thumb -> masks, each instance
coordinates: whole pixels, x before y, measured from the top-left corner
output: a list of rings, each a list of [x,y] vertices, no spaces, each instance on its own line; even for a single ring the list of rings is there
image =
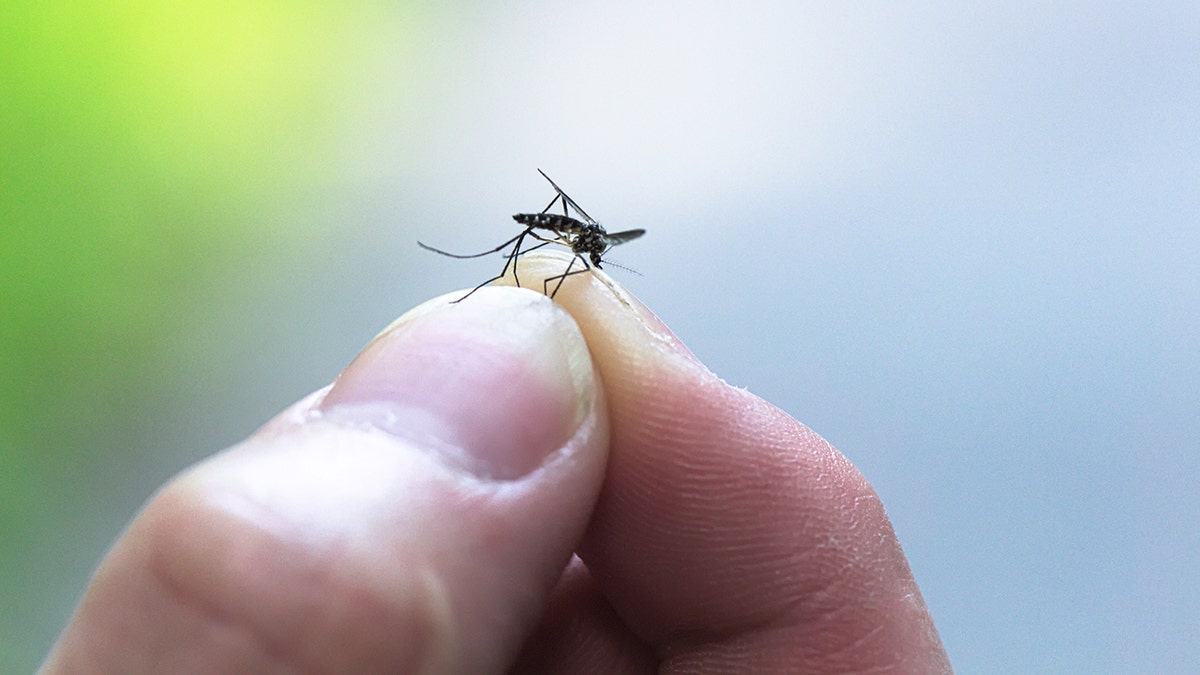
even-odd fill
[[[328,390],[298,404],[243,443],[193,468],[154,497],[105,559],[45,669],[47,673],[84,668],[103,672],[254,672],[275,668],[312,672],[503,672],[520,647],[584,530],[603,477],[609,434],[604,399],[582,336],[572,319],[548,298],[527,290],[483,288],[462,304],[434,300],[408,313],[367,347]]]

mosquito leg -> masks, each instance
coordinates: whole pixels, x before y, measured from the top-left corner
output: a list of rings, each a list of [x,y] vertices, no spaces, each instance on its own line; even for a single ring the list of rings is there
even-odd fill
[[[511,254],[507,257],[505,266],[499,275],[489,279],[477,286],[462,297],[452,302],[452,305],[460,302],[479,290],[479,289],[505,277],[510,265],[512,265],[514,280],[519,288],[520,286],[519,278],[517,275],[517,257],[520,253],[520,247],[524,237],[531,233],[528,229],[515,238],[516,243]]]
[[[477,291],[481,288],[505,277],[510,265],[512,266],[514,279],[518,287],[521,287],[517,273],[517,262],[518,256],[554,243],[561,243],[556,240],[544,240],[540,244],[528,248],[520,252],[520,242],[514,247],[513,252],[507,258],[505,266],[500,274],[485,281],[470,291],[462,297],[452,302],[451,304],[457,304]],[[516,238],[519,239],[526,235],[530,235],[538,239],[542,239],[536,233],[526,232]]]
[[[424,244],[418,241],[420,247],[442,255],[454,258],[463,259],[481,257],[498,252],[512,243],[521,239],[529,232],[529,227],[524,232],[506,241],[493,249],[475,254],[455,254],[438,249]]]
[[[517,287],[520,287],[520,284],[517,267],[517,259],[521,252],[520,248],[526,235],[530,234],[530,229],[527,228],[522,234],[518,236],[516,243],[513,248],[512,253],[508,255],[504,268],[498,278],[503,278],[511,265],[513,270],[513,274]]]
[[[535,232],[533,226],[526,228],[523,232],[515,237],[509,242],[516,241],[511,253],[507,255],[506,263],[499,278],[503,278],[511,264],[513,271],[514,279],[518,287],[521,287],[517,269],[518,260],[519,256],[542,247],[551,243],[563,243],[557,239],[547,239]],[[522,251],[521,246],[525,237],[529,236],[544,243],[533,246]]]
[[[561,275],[545,278],[543,284],[543,292],[553,299],[567,276],[570,274],[576,260],[580,259],[577,254],[570,262],[565,272]],[[559,280],[553,292],[549,292],[549,283],[554,280]]]
[[[520,251],[520,247],[524,238],[531,233],[532,227],[527,229],[493,250],[480,254],[462,256],[448,253],[423,244],[418,242],[421,247],[448,256],[458,258],[472,258],[497,252],[506,246],[515,242],[513,253],[508,256],[504,267],[500,275],[489,279],[474,288],[462,297],[452,302],[452,304],[457,304],[485,286],[505,276],[510,264],[513,266],[514,278],[517,282],[518,287],[520,286],[516,268],[516,258]]]
[[[533,231],[532,225],[524,231],[518,238],[519,239],[512,252],[508,255],[505,267],[501,274],[502,277],[506,272],[511,263],[514,273],[514,279],[520,288],[519,278],[517,275],[517,263],[519,256],[553,243],[563,243],[558,239],[548,239]],[[527,248],[522,251],[520,247],[526,235],[533,238],[543,243]]]
[[[452,304],[456,304],[464,300],[472,295],[480,289],[492,283],[505,277],[505,272],[499,275],[489,279],[477,286],[459,299],[452,301]],[[515,276],[515,268],[514,270],[514,278]]]
[[[557,243],[566,246],[570,246],[571,242],[565,238],[562,234],[555,230],[549,230],[558,236],[550,238],[541,235],[535,231],[531,231],[534,226],[531,226],[530,236],[531,236],[540,241],[548,243]]]
[[[535,233],[531,232],[530,235],[534,238],[542,242],[534,246],[527,248],[521,252],[522,255],[541,248],[551,244],[562,244],[562,242],[556,239],[545,239]],[[518,287],[520,287],[519,280],[517,278],[516,265],[517,263],[515,257],[512,258],[513,264],[514,278],[517,282]],[[505,269],[507,271],[507,265]]]
[[[544,280],[544,291],[552,300],[564,282],[567,277],[583,273],[589,271],[590,267],[584,258],[580,255],[576,254],[569,264],[565,272],[562,274],[550,277]],[[572,271],[576,259],[583,264],[583,268]],[[548,291],[549,283],[556,280],[558,281],[552,293]]]
[[[562,244],[562,242],[556,239],[550,240],[542,239],[535,235],[531,235],[535,238],[538,238],[542,243],[525,249],[522,253],[527,253],[544,247],[551,244]]]
[[[502,277],[495,277],[484,282],[473,289],[463,296],[451,302],[451,304],[456,304],[463,301],[469,297],[481,288],[485,286]]]
[[[564,215],[567,215],[566,210],[568,204],[580,214],[587,221],[595,224],[595,221],[546,174],[539,167],[538,172],[551,184],[562,199],[564,204]]]
[[[585,260],[577,254],[569,264],[567,270],[564,274],[553,276],[544,280],[543,290],[552,300],[566,277],[585,272],[589,269]],[[505,277],[510,263],[512,264],[514,279],[520,287],[517,277],[517,248],[514,248],[514,252],[510,255],[506,264],[500,275],[490,278],[479,285],[460,298],[450,304],[456,304],[466,299],[480,289],[492,283]],[[523,250],[521,254],[527,253],[551,244],[562,244],[557,240],[542,240],[542,243]],[[584,264],[584,268],[572,271],[576,259]],[[548,285],[555,280],[559,281],[553,292],[549,292]],[[535,233],[527,233],[535,238],[542,239]]]

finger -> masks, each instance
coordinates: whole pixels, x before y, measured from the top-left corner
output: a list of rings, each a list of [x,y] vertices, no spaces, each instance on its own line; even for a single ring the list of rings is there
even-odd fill
[[[881,503],[863,476],[828,443],[789,416],[746,391],[729,386],[707,370],[653,314],[601,273],[570,276],[556,298],[575,318],[584,333],[608,392],[611,427],[610,463],[602,495],[579,554],[622,619],[674,669],[823,672],[892,668],[899,672],[936,672],[950,669],[933,624]],[[534,279],[559,273],[566,258],[540,254],[522,260],[522,275]]]
[[[607,444],[605,400],[580,332],[568,315],[539,293],[509,289],[483,289],[461,304],[433,301],[412,311],[369,345],[328,390],[286,412],[247,441],[193,468],[154,497],[105,559],[45,672],[502,672],[515,656],[583,532],[602,480]]]
[[[530,636],[517,661],[510,670],[510,675],[538,675],[546,673],[603,673],[611,675],[647,675],[658,672],[658,660],[653,650],[633,635],[608,602],[580,559],[573,557],[550,597],[538,626]]]

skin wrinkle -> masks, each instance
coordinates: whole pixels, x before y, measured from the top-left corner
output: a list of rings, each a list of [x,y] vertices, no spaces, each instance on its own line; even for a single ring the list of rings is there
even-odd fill
[[[214,603],[205,602],[201,594],[188,590],[171,575],[166,573],[162,565],[151,563],[149,576],[152,582],[169,600],[181,606],[184,610],[198,613],[213,631],[224,629],[243,635],[256,652],[287,671],[302,673],[311,672],[273,646],[263,633],[250,622],[231,613],[219,611]]]
[[[846,585],[830,574],[827,578],[829,582],[824,588],[811,594],[802,615],[796,619],[797,625],[807,626],[806,632],[815,637],[810,642],[815,645],[821,645],[819,654],[822,658],[838,662],[837,656],[848,652],[846,645],[860,642],[861,636],[848,636],[839,624],[855,624],[859,623],[855,618],[861,611],[861,607],[844,603],[839,598],[845,594]],[[876,632],[882,624],[876,623],[868,632]],[[835,646],[842,642],[842,646]]]
[[[539,623],[517,662],[509,671],[512,675],[554,673],[657,673],[658,661],[651,648],[632,635],[603,595],[594,577],[579,558],[573,556],[560,578]]]
[[[841,656],[845,655],[852,661],[855,653],[859,652],[865,648],[868,648],[872,638],[881,634],[884,628],[883,624],[877,624],[862,635],[851,640],[839,649],[834,650],[826,653],[825,658],[832,661],[838,660]]]
[[[839,656],[846,656],[845,663],[854,663],[858,655],[865,652],[878,653],[878,649],[869,649],[872,638],[884,635],[885,624],[877,621],[868,632],[858,636],[848,636],[844,629],[837,626],[839,622],[848,625],[864,625],[858,613],[863,610],[862,606],[841,604],[835,607],[823,617],[817,617],[812,623],[830,633],[829,637],[820,640],[827,647],[821,654],[826,663],[839,663]],[[841,582],[843,578],[836,575],[828,576],[832,584],[821,594],[835,599],[832,603],[838,603],[837,597],[850,595],[867,599],[880,598],[886,601],[888,595],[884,579],[893,576],[895,569],[883,573],[882,568],[890,567],[885,556],[881,555],[872,560],[882,571],[877,574],[852,574],[847,576],[867,585],[849,592]],[[860,569],[869,567],[853,556],[844,556],[846,569]],[[887,666],[878,672],[885,672],[895,669]],[[841,636],[840,640],[831,639],[835,636]],[[924,631],[925,637],[929,639],[928,631]],[[882,594],[877,591],[881,588],[885,589]],[[833,647],[842,642],[846,644]]]
[[[176,552],[169,548],[165,551],[153,545],[148,552],[147,565],[150,577],[156,585],[164,591],[167,597],[184,607],[198,613],[216,626],[226,626],[245,634],[261,654],[286,667],[301,672],[310,672],[295,660],[296,651],[284,649],[266,635],[256,623],[227,609],[222,609],[220,603],[196,587],[194,583],[188,583],[186,575],[181,575],[177,567],[178,560],[165,554]],[[152,543],[162,543],[162,537],[149,537]],[[286,656],[290,651],[293,658]]]
[[[785,623],[739,634],[697,645],[693,648],[675,653],[664,659],[660,673],[732,673],[761,672],[769,673],[782,672],[858,672],[851,666],[841,668],[825,660],[824,652],[813,649],[807,653],[769,652],[762,650],[762,645],[794,640],[793,628]]]
[[[726,589],[726,595],[717,602],[722,605],[746,605],[737,598],[759,596],[765,592],[764,587],[777,587],[781,595],[792,599],[777,604],[767,611],[747,616],[716,630],[707,629],[694,635],[688,642],[697,643],[727,634],[747,630],[755,626],[778,621],[780,617],[799,613],[796,608],[805,605],[808,594],[815,590],[797,585],[795,579],[771,574],[764,584],[757,582],[742,589],[734,588]],[[726,544],[721,550],[725,552],[734,551],[745,551],[745,568],[750,572],[758,572],[760,576],[763,569],[791,568],[795,564],[794,557],[810,557],[816,555],[814,551],[779,546],[779,542],[762,538],[759,532],[752,531],[741,539],[741,543]],[[726,561],[733,569],[726,569],[726,577],[739,578],[737,570],[740,566],[736,559]],[[709,531],[712,527],[688,528],[685,523],[683,527],[676,530],[676,534],[694,529],[700,532]],[[710,577],[710,583],[721,583],[717,577]],[[772,557],[763,554],[778,548]],[[673,523],[658,523],[659,526],[667,527]],[[783,562],[771,562],[773,558]],[[689,499],[684,493],[684,500]]]
[[[196,503],[190,495],[174,495],[165,518],[151,526],[170,529],[161,536],[150,537],[162,550],[151,549],[149,563],[155,576],[180,599],[232,623],[246,627],[263,653],[297,671],[328,672],[334,665],[321,663],[329,652],[322,648],[323,636],[340,635],[341,659],[349,653],[358,668],[373,668],[385,665],[378,660],[395,651],[381,648],[388,641],[382,633],[410,636],[403,664],[388,659],[387,667],[435,669],[438,660],[434,646],[426,636],[448,634],[448,624],[434,625],[440,619],[446,622],[448,615],[433,602],[438,579],[417,574],[420,585],[407,584],[400,590],[404,602],[428,607],[432,611],[408,612],[402,625],[396,623],[389,599],[381,596],[371,574],[361,574],[343,564],[348,562],[356,568],[362,557],[344,542],[333,542],[314,549],[312,541],[296,546],[212,503]],[[249,582],[234,577],[246,572],[266,578],[268,587],[284,584],[295,590],[287,607],[264,606],[250,601],[239,589]],[[204,546],[207,532],[234,534],[236,542],[215,540],[216,550]],[[212,515],[224,520],[235,519],[237,525],[213,527]],[[242,507],[256,509],[269,520],[272,513],[249,501]],[[173,519],[190,524],[181,529],[170,526]],[[219,555],[198,555],[197,545]],[[390,623],[397,631],[382,631]],[[221,585],[201,588],[215,581]]]
[[[810,539],[817,532],[833,533],[837,531],[835,525],[838,521],[850,520],[856,528],[864,520],[879,522],[878,514],[869,517],[852,513],[860,510],[869,511],[880,507],[878,499],[853,468],[847,471],[848,463],[837,454],[827,442],[817,444],[816,452],[797,453],[783,448],[780,440],[768,439],[767,445],[777,455],[788,459],[781,465],[790,467],[796,480],[808,483],[813,472],[812,465],[824,465],[817,473],[820,477],[817,482],[821,492],[830,495],[830,501],[818,502],[825,510],[823,520],[830,521],[823,525],[805,523],[808,527],[801,527],[800,537]],[[690,457],[707,455],[688,438],[706,439],[718,445],[730,442],[722,434],[733,436],[733,445],[753,445],[756,439],[751,438],[744,427],[721,427],[716,435],[720,440],[719,444],[710,439],[715,435],[711,429],[693,428],[685,430],[691,433],[679,434],[676,430],[672,445],[691,446],[692,455],[683,454],[675,464],[682,475],[698,475],[706,478],[679,488],[681,500],[702,511],[707,500],[705,496],[711,493],[703,486],[711,480],[721,482],[729,480],[721,474],[706,470],[704,463],[690,462]],[[817,629],[845,639],[845,635],[832,627],[831,623],[837,615],[856,612],[858,608],[836,605],[845,592],[834,590],[833,586],[822,589],[799,589],[793,586],[787,589],[791,593],[792,600],[780,606],[778,612],[771,612],[775,617],[793,614],[799,615],[803,619],[794,622],[800,625],[812,621]],[[825,565],[844,566],[851,571],[850,578],[863,579],[862,569],[871,566],[864,561],[835,555],[843,551],[827,533],[824,539],[818,537],[806,556],[816,558],[833,553],[836,557],[825,560]],[[685,643],[703,643],[720,636],[709,630],[706,634],[690,635],[685,641],[681,635],[670,640],[675,643],[672,651],[686,648]],[[763,467],[763,473],[770,477],[772,467],[780,466],[775,457],[768,456],[762,457],[755,455],[757,460],[743,468]],[[785,481],[774,490],[766,492],[756,491],[757,496],[779,496],[782,503],[790,493]],[[663,428],[662,435],[670,437],[670,424],[658,423],[652,409],[648,418],[648,424],[657,424]],[[836,579],[842,575],[820,573],[810,567],[809,578],[827,578]],[[725,483],[722,489],[726,495],[734,492],[733,503],[737,503],[736,494],[744,490]],[[750,621],[726,629],[734,631],[751,629]],[[821,597],[833,598],[832,606],[821,608]],[[751,561],[751,566],[763,565],[770,567],[763,557]],[[876,544],[887,539],[883,530],[875,533]],[[845,504],[845,497],[837,497],[847,492],[854,494],[849,505]],[[847,488],[846,475],[855,477],[854,487]],[[762,591],[758,589],[745,589],[745,595],[752,596]],[[773,547],[777,542],[766,541],[759,544],[768,549]],[[769,626],[773,617],[767,616],[760,622]],[[788,435],[810,436],[798,430]],[[760,486],[751,484],[745,490],[756,490]],[[650,476],[644,480],[649,484],[655,483]],[[718,466],[722,464],[721,457],[714,460]],[[756,545],[752,538],[748,549]],[[751,481],[758,474],[750,472]],[[821,657],[822,653],[813,653],[813,657]],[[744,474],[739,474],[738,479],[744,478]],[[705,521],[702,514],[698,520]],[[734,513],[734,520],[740,520]],[[835,476],[843,476],[839,481]],[[823,513],[819,511],[809,516]],[[664,517],[660,511],[657,516]],[[827,658],[829,652],[823,652]]]

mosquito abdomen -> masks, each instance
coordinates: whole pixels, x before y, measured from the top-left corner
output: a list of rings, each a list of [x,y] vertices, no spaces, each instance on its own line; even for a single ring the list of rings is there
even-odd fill
[[[560,233],[576,233],[585,230],[585,224],[574,218],[560,214],[548,213],[533,213],[531,214],[517,214],[512,216],[515,221],[523,225],[548,230]]]

